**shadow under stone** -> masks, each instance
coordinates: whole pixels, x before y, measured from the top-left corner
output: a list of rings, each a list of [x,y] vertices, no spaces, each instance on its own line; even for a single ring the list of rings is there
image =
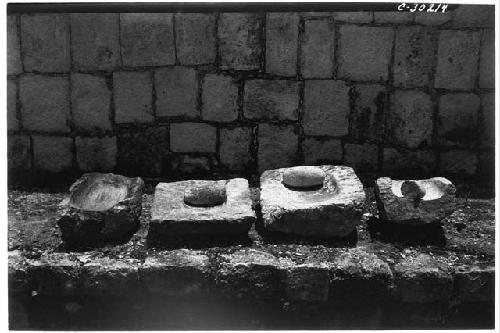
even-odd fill
[[[252,245],[252,241],[248,234],[236,235],[209,235],[209,234],[185,236],[165,237],[152,237],[148,232],[147,241],[147,246],[152,248],[163,249],[176,249],[180,248],[201,249],[211,247],[221,247],[241,245],[244,246],[248,246]]]
[[[440,222],[436,222],[422,225],[408,225],[391,222],[372,217],[367,221],[368,231],[372,239],[375,239],[386,242],[397,243],[407,245],[423,245],[446,246],[446,240],[444,230],[442,225]]]

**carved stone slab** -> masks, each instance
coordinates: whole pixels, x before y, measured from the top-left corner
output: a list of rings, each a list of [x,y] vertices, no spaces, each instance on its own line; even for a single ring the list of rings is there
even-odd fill
[[[319,188],[295,188],[287,186],[283,181],[284,174],[289,174],[289,168],[284,168],[265,171],[261,176],[261,203],[264,226],[270,230],[306,236],[325,237],[344,237],[350,234],[360,221],[365,200],[365,194],[362,184],[351,167],[325,165],[316,167],[325,174],[323,186]],[[314,171],[315,175],[323,173]]]

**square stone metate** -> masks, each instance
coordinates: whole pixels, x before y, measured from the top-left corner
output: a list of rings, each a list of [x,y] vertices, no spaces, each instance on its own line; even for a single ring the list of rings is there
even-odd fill
[[[264,226],[269,230],[306,236],[321,237],[344,237],[353,232],[361,217],[365,200],[365,195],[362,184],[351,167],[342,166],[322,165],[314,168],[324,171],[324,178],[323,185],[315,188],[292,188],[284,184],[283,175],[291,168],[284,168],[265,171],[261,176],[261,203]]]
[[[169,183],[160,183],[156,186],[149,230],[149,237],[155,239],[183,235],[204,235],[227,234],[234,235],[247,233],[256,218],[252,206],[248,181],[241,178],[216,181],[192,180]],[[216,186],[225,185],[226,197],[224,203],[209,207],[201,207],[191,206],[185,203],[185,191],[191,188],[195,188],[206,185],[211,182]]]

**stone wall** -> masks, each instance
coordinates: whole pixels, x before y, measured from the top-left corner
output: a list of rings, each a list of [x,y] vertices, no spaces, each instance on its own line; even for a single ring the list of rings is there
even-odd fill
[[[11,170],[62,172],[112,171],[130,175],[161,177],[174,174],[189,176],[215,173],[249,175],[268,169],[299,164],[342,163],[363,171],[389,175],[408,172],[421,175],[443,174],[491,177],[494,159],[494,11],[492,6],[462,6],[445,14],[388,12],[184,13],[100,13],[16,14],[8,16],[8,163]]]

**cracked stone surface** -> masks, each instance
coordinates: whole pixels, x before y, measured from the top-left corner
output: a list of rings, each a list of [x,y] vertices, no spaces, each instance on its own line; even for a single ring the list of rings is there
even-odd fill
[[[207,181],[193,180],[168,183],[160,183],[156,186],[149,230],[150,237],[156,239],[181,235],[246,234],[256,218],[255,213],[252,209],[252,202],[250,196],[250,192],[247,179],[237,178],[229,180],[218,181],[216,186],[225,186],[226,199],[223,203],[209,207],[193,207],[184,203],[186,190],[206,186]],[[206,196],[201,200],[197,199],[196,203],[221,202],[218,200],[212,201],[213,197],[208,200]]]
[[[316,167],[325,173],[325,179],[322,188],[310,190],[295,190],[284,185],[284,175],[289,175],[289,169],[285,168],[265,171],[261,177],[261,199],[262,213],[264,226],[270,230],[307,236],[326,237],[344,237],[350,234],[359,223],[365,200],[365,195],[362,184],[351,167],[323,165]],[[308,180],[305,184],[312,184]]]
[[[437,177],[421,180],[396,180],[386,177],[378,178],[375,186],[378,205],[382,219],[392,222],[417,225],[430,223],[439,221],[452,213],[456,208],[455,187],[448,179],[441,177]]]
[[[62,234],[62,238],[69,244],[82,244],[89,245],[97,242],[118,240],[129,235],[136,230],[139,225],[139,218],[141,214],[143,181],[141,178],[129,178],[115,174],[87,173],[70,186],[69,194],[60,204],[60,216],[57,222]]]

